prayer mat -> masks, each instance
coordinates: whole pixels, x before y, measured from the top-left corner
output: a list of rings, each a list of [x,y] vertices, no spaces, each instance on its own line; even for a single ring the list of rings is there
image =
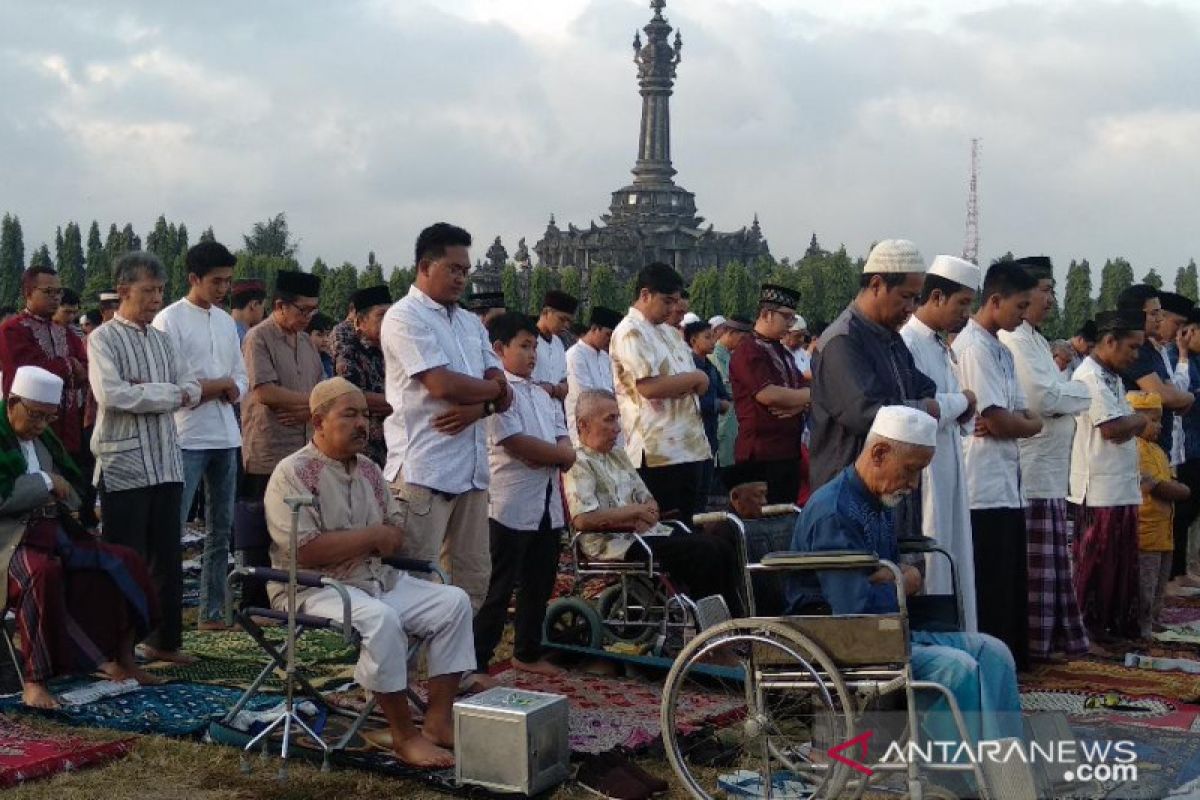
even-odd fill
[[[1187,625],[1193,623],[1200,623],[1200,607],[1164,606],[1160,612],[1158,621],[1163,624],[1168,626]]]
[[[1161,672],[1147,669],[1129,668],[1113,663],[1094,661],[1073,661],[1066,664],[1037,665],[1021,683],[1022,690],[1047,689],[1066,689],[1096,692],[1114,691],[1132,695],[1156,695],[1187,703],[1200,701],[1200,675],[1192,675],[1180,672]]]
[[[192,630],[183,632],[183,650],[196,657],[215,660],[253,662],[261,665],[265,663],[267,655],[248,634],[242,631],[200,631]],[[342,664],[353,663],[357,658],[357,648],[346,643],[340,634],[331,631],[315,630],[307,632],[297,640],[296,654],[297,664],[306,667],[321,664]],[[282,650],[287,631],[282,627],[269,627],[264,629],[264,637]]]
[[[157,662],[145,666],[148,672],[172,681],[213,684],[246,689],[258,676],[266,661],[266,655],[262,654],[260,661],[234,659],[202,658],[193,664],[183,665],[166,662]],[[298,665],[298,673],[319,689],[332,684],[344,683],[353,678],[354,665],[318,665]],[[282,690],[283,684],[282,671],[276,668],[262,685],[265,690]]]
[[[1200,706],[1180,703],[1165,697],[1150,695],[1130,695],[1118,692],[1095,692],[1035,689],[1023,691],[1020,696],[1022,711],[1027,713],[1058,712],[1066,714],[1073,722],[1092,723],[1107,723],[1189,731],[1198,730],[1197,718],[1200,713]]]
[[[1169,796],[1173,790],[1195,780],[1200,774],[1200,737],[1190,733],[1165,729],[1107,723],[1071,724],[1076,740],[1083,742],[1109,742],[1132,741],[1136,753],[1137,781],[1109,782],[1100,786],[1081,784],[1072,787],[1071,796],[1086,797],[1103,797],[1112,800],[1160,800]]]
[[[144,686],[133,692],[103,699],[85,705],[49,710],[31,709],[23,705],[19,696],[0,698],[0,712],[34,714],[72,726],[103,728],[142,734],[155,734],[177,737],[194,737],[203,733],[211,721],[221,718],[243,693],[235,688],[189,683],[170,683],[157,686]],[[249,710],[257,711],[272,707],[279,702],[279,694],[258,694],[249,702]],[[54,692],[76,688],[86,682],[76,680],[50,685]]]
[[[8,788],[24,782],[64,772],[102,764],[126,756],[137,741],[132,737],[111,741],[97,742],[74,736],[36,730],[0,716],[0,788]]]

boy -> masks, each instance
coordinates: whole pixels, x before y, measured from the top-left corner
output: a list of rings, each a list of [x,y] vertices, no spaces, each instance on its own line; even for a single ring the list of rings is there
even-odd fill
[[[1153,625],[1161,608],[1165,588],[1171,576],[1174,503],[1190,499],[1190,488],[1173,478],[1167,455],[1157,442],[1161,432],[1163,414],[1162,399],[1154,393],[1136,391],[1127,393],[1127,398],[1133,409],[1147,418],[1147,423],[1137,438],[1142,503],[1138,513],[1139,614],[1138,618],[1140,635],[1144,639],[1151,638]]]
[[[728,411],[732,404],[730,396],[715,365],[708,358],[714,351],[715,342],[710,325],[707,321],[697,321],[685,325],[683,333],[685,342],[691,350],[696,368],[705,372],[710,380],[708,390],[700,399],[700,409],[705,432],[712,455],[704,464],[701,482],[702,494],[707,495],[712,489],[715,464],[714,459],[718,444],[718,425],[720,415]],[[702,500],[708,501],[705,495]]]
[[[489,463],[491,474],[489,509],[491,572],[488,593],[474,621],[477,672],[485,674],[495,648],[501,638],[513,589],[517,586],[514,626],[515,638],[512,665],[518,669],[541,674],[556,674],[562,671],[544,659],[541,650],[542,624],[556,577],[562,529],[566,525],[558,474],[574,465],[575,453],[568,437],[562,405],[531,380],[537,358],[538,329],[532,320],[520,313],[505,313],[488,323],[489,338],[503,366],[515,399],[508,409],[487,419]]]

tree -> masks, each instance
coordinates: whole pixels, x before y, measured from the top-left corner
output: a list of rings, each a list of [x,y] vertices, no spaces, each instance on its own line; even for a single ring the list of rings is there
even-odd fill
[[[600,306],[621,312],[628,307],[632,296],[622,285],[612,267],[605,264],[595,264],[591,266],[589,278],[589,295],[592,307]]]
[[[249,254],[293,259],[296,251],[296,245],[292,242],[285,213],[281,212],[274,217],[264,222],[255,223],[250,233],[244,236],[244,248]]]
[[[732,262],[724,268],[722,277],[720,293],[720,312],[726,316],[737,314],[753,317],[757,305],[758,289],[744,266],[739,262]]]
[[[370,251],[368,257],[367,266],[357,278],[357,284],[358,288],[365,288],[373,286],[385,285],[387,282],[384,277],[381,264],[377,263],[374,251]]]
[[[18,217],[6,213],[0,222],[0,306],[16,307],[18,303],[20,278],[25,266],[25,259],[22,229]]]
[[[689,291],[691,298],[690,304],[691,310],[703,319],[708,319],[722,312],[721,297],[721,278],[717,267],[710,267],[695,274]]]
[[[358,287],[358,269],[351,262],[344,262],[340,267],[331,271],[328,277],[322,284],[320,292],[320,311],[337,321],[343,319],[347,314],[351,297]]]
[[[537,266],[531,271],[529,285],[527,313],[535,317],[540,314],[544,297],[547,291],[559,288],[559,277],[557,273],[545,266]]]
[[[1097,310],[1102,311],[1113,310],[1116,306],[1116,299],[1122,291],[1133,284],[1133,270],[1128,261],[1123,258],[1107,259],[1102,269],[1100,291]]]
[[[857,295],[862,266],[850,258],[844,245],[835,252],[830,254],[821,260],[820,267],[822,274],[821,291],[814,319],[823,323],[828,323],[837,317]]]
[[[1086,259],[1078,263],[1073,259],[1068,268],[1064,295],[1062,332],[1071,336],[1080,329],[1086,321],[1092,319],[1094,314],[1093,301],[1091,297],[1092,285],[1090,266]]]
[[[201,232],[199,240],[201,242],[210,241],[217,241],[211,225]]]
[[[406,295],[408,291],[415,279],[415,270],[411,268],[403,269],[398,267],[394,267],[388,282],[389,291],[393,301],[397,301]]]
[[[509,263],[501,270],[501,290],[504,294],[505,304],[508,309],[517,310],[524,307],[521,289],[520,277],[514,264]]]
[[[142,247],[141,239],[136,234],[131,223],[127,223],[122,230],[122,234],[126,245],[126,252],[131,251],[140,251]]]
[[[1163,280],[1156,270],[1152,268],[1148,272],[1142,282],[1156,289],[1161,289],[1163,285]]]
[[[1062,338],[1068,338],[1072,334],[1065,332],[1064,318],[1056,296],[1052,305],[1038,329],[1046,339],[1050,341]]]
[[[77,292],[82,292],[84,285],[85,274],[84,269],[84,256],[80,226],[74,222],[69,222],[63,232],[61,239],[61,245],[56,252],[56,269],[59,274],[62,285]]]
[[[111,286],[111,266],[107,252],[103,246],[98,222],[93,220],[89,229],[86,252],[86,266],[84,286],[84,300],[88,303],[95,303],[98,298],[98,292]]]
[[[1200,289],[1198,289],[1197,266],[1194,259],[1190,259],[1187,266],[1179,268],[1176,274],[1175,281],[1175,291],[1189,298],[1194,302],[1200,299]]]
[[[53,269],[54,264],[47,244],[43,243],[40,247],[35,250],[31,257],[29,267],[43,267]]]
[[[558,273],[559,287],[565,292],[578,300],[582,301],[583,297],[582,288],[582,276],[581,272],[577,267],[571,266],[563,269]],[[578,311],[577,318],[581,319],[585,319],[585,309],[581,306]]]

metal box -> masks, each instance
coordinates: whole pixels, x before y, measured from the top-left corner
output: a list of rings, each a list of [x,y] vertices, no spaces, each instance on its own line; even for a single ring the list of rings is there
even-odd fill
[[[498,791],[537,794],[564,781],[569,776],[568,703],[566,696],[501,687],[497,687],[454,702],[453,711],[455,743],[456,777],[458,783],[476,785]]]

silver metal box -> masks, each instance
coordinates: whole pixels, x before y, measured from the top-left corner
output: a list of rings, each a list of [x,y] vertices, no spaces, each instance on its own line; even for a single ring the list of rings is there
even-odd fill
[[[455,743],[456,777],[458,783],[476,785],[494,790],[535,795],[563,781],[569,776],[568,703],[566,696],[501,687],[497,687],[455,702],[453,708]]]

